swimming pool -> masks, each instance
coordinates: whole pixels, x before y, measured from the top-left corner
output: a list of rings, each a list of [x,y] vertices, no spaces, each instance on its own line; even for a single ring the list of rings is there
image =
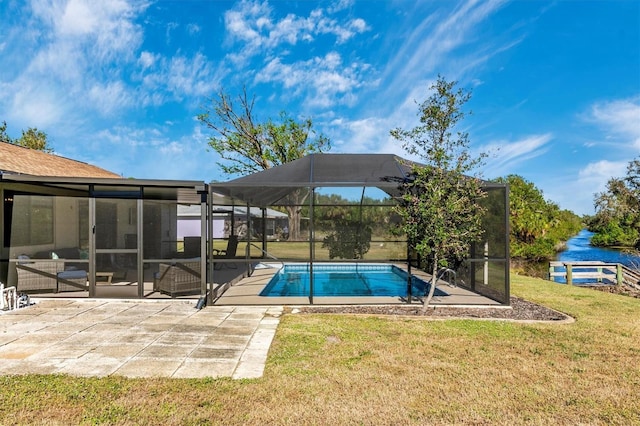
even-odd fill
[[[330,296],[349,297],[372,296],[407,297],[407,272],[393,265],[385,264],[313,264],[314,280],[314,296]],[[280,271],[276,273],[260,294],[260,296],[275,297],[309,296],[309,288],[310,276],[308,264],[286,264]],[[413,275],[412,280],[412,296],[424,295],[430,285]],[[436,288],[435,295],[444,296],[447,294]]]

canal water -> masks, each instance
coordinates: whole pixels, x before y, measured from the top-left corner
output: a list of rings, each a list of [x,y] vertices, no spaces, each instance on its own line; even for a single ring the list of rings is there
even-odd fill
[[[593,235],[591,231],[582,230],[579,234],[567,241],[567,246],[566,250],[558,254],[557,260],[566,262],[575,261],[598,261],[606,263],[619,263],[634,268],[640,267],[640,257],[631,255],[619,250],[595,247],[590,244],[590,240]],[[591,279],[573,279],[574,284],[594,284],[595,282]],[[615,273],[605,272],[605,274],[611,275],[604,281],[609,282],[615,282]],[[559,283],[566,283],[564,277],[557,276],[553,280]],[[574,272],[589,272],[593,270],[583,269],[574,266]],[[557,272],[564,271],[564,267],[556,268]]]
[[[582,230],[579,234],[567,241],[567,246],[566,250],[558,254],[557,260],[562,261],[599,261],[607,263],[620,263],[630,267],[636,267],[640,266],[640,257],[631,255],[619,250],[595,247],[590,245],[590,240],[594,233],[587,230]]]

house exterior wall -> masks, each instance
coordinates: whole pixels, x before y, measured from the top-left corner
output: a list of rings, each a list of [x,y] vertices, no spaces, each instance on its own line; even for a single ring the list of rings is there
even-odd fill
[[[59,246],[68,247],[78,246],[79,242],[79,200],[74,198],[62,197],[54,197],[54,240]],[[53,249],[53,243],[48,246]],[[73,220],[74,217],[78,220]]]

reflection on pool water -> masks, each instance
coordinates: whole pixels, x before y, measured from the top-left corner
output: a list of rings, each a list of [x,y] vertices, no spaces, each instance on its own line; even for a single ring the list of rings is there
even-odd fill
[[[382,264],[313,264],[314,283],[314,296],[338,296],[347,297],[370,296],[407,297],[408,273],[394,265]],[[310,276],[308,264],[287,264],[274,276],[260,294],[260,296],[277,297],[300,296],[309,296],[309,288]],[[412,295],[424,295],[429,288],[429,284],[413,275],[412,280]],[[445,296],[448,294],[436,288],[435,296]]]

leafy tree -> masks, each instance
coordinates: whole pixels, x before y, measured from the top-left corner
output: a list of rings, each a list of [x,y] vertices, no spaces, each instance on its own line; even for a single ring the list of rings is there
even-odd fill
[[[571,236],[576,234],[582,227],[580,218],[572,212],[559,209],[558,205],[544,199],[543,192],[530,182],[518,175],[511,175],[495,180],[501,183],[508,183],[510,190],[510,249],[511,257],[537,261],[552,258],[565,241]]]
[[[330,141],[322,134],[316,135],[311,118],[297,121],[284,112],[280,114],[278,121],[270,119],[264,122],[259,122],[254,115],[255,96],[250,99],[244,89],[238,97],[238,104],[234,105],[233,100],[230,95],[222,91],[211,102],[211,106],[198,116],[198,120],[215,134],[209,138],[209,146],[220,155],[223,161],[219,165],[224,172],[231,175],[237,174],[244,175],[268,169],[300,158],[311,153],[330,150]],[[309,194],[304,190],[295,190],[286,201],[286,208],[290,220],[289,229],[289,241],[300,240],[300,228],[301,208]]]
[[[498,182],[509,184],[510,192],[510,201],[511,231],[515,240],[524,243],[531,243],[545,234],[551,220],[549,207],[543,196],[542,192],[532,183],[517,175],[510,175],[505,179],[498,179]]]
[[[6,130],[7,126],[6,121],[3,121],[1,126],[0,124],[0,142],[3,143],[12,143],[12,139],[6,132]]]
[[[49,153],[53,152],[53,148],[49,145],[46,133],[35,128],[30,128],[26,131],[22,130],[22,136],[13,142],[17,145],[31,149],[37,150]]]
[[[16,139],[12,139],[6,132],[7,124],[3,121],[2,125],[0,125],[0,142],[10,143],[16,145],[49,153],[53,153],[53,149],[50,145],[46,133],[35,128],[30,128],[26,130],[22,130],[22,134],[20,138]]]
[[[330,258],[355,259],[363,259],[365,254],[369,251],[372,237],[374,220],[370,210],[364,211],[363,204],[374,202],[370,198],[362,197],[359,204],[355,204],[336,194],[326,195],[318,194],[317,199],[318,208],[314,209],[314,220],[323,228],[329,230],[328,234],[323,238],[322,248],[328,248]]]
[[[369,251],[372,234],[372,228],[370,223],[364,221],[362,217],[356,218],[346,216],[338,218],[331,222],[332,231],[323,239],[322,248],[329,248],[329,257],[332,259],[336,258],[349,259],[363,259],[365,254]]]
[[[431,259],[433,282],[423,302],[423,309],[427,308],[433,296],[438,280],[438,268],[450,266],[468,256],[471,244],[482,236],[482,218],[485,210],[478,201],[486,196],[480,179],[465,175],[482,163],[484,155],[474,158],[470,155],[468,133],[459,131],[453,132],[466,113],[461,109],[470,98],[470,92],[455,88],[457,81],[447,82],[441,75],[430,88],[431,94],[419,107],[420,125],[410,130],[394,129],[390,134],[401,143],[408,153],[419,157],[424,165],[411,163],[412,176],[401,185],[402,195],[396,211],[402,218],[401,230],[407,235],[409,247],[422,257]]]
[[[606,191],[595,195],[596,214],[591,220],[589,225],[590,229],[596,232],[591,241],[592,244],[600,246],[620,246],[640,248],[640,156],[630,162],[627,167],[627,174],[625,178],[613,178],[608,181]]]

